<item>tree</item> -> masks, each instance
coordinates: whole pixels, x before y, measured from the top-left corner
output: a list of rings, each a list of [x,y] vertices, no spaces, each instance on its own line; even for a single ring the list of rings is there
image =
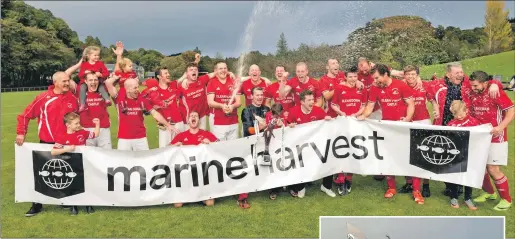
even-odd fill
[[[505,5],[505,1],[490,1],[492,0],[486,2],[486,6],[485,23],[484,30],[486,34],[486,48],[489,53],[497,53],[506,50],[510,48],[513,41],[511,25],[508,21],[508,17],[509,11],[504,11]]]
[[[224,58],[222,54],[223,53],[217,52],[215,56],[215,59],[218,60],[224,60]]]
[[[441,25],[439,25],[435,30],[435,38],[439,39],[437,40],[442,40],[445,35],[445,28]]]
[[[288,46],[284,33],[281,33],[277,45],[277,50],[276,55],[279,57],[283,57],[287,55],[288,51]]]

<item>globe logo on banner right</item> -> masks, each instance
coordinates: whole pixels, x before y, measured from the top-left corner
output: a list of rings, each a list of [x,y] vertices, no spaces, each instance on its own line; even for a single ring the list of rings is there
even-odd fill
[[[432,164],[439,165],[444,165],[449,163],[453,161],[460,152],[453,141],[447,137],[440,135],[433,135],[428,137],[424,138],[420,145],[417,145],[417,150],[419,150],[424,159],[428,162]]]

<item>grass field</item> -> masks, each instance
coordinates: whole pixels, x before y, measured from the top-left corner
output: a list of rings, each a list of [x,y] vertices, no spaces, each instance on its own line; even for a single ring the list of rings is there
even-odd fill
[[[478,211],[470,211],[463,205],[458,209],[452,209],[449,205],[448,198],[442,195],[444,184],[440,182],[433,182],[431,186],[432,197],[426,199],[425,205],[418,205],[413,202],[410,195],[399,194],[393,199],[383,199],[385,182],[377,182],[370,177],[355,176],[352,194],[342,197],[330,198],[319,190],[320,181],[309,187],[304,199],[293,198],[286,193],[282,193],[275,201],[269,201],[267,192],[251,193],[249,200],[252,207],[246,211],[237,207],[235,197],[218,198],[215,206],[210,208],[192,204],[176,210],[169,205],[134,208],[120,208],[98,207],[95,214],[89,215],[82,212],[76,217],[69,216],[68,211],[53,205],[45,205],[43,213],[28,219],[23,215],[30,207],[30,203],[14,203],[14,147],[16,115],[40,92],[1,93],[2,161],[2,199],[1,203],[2,237],[185,237],[318,237],[318,216],[359,216],[506,216],[506,237],[515,237],[515,216],[513,208],[506,212],[497,212],[492,209],[496,202],[480,203]],[[506,53],[463,61],[466,72],[478,69],[484,70],[491,74],[513,75],[514,51]],[[508,177],[512,194],[515,194],[514,168],[515,158],[514,147],[510,147],[508,167],[503,168]],[[151,117],[147,117],[146,122],[150,148],[156,148],[158,143],[155,124]],[[116,136],[117,122],[114,108],[110,107],[112,122],[112,138],[115,147],[117,140]],[[27,142],[37,142],[36,125],[35,121],[31,123],[27,137]],[[421,74],[430,75],[434,72],[443,73],[444,65],[424,67]],[[514,123],[509,127],[511,146],[515,140]],[[398,186],[403,185],[403,178],[398,178]],[[510,98],[515,99],[514,92],[509,92]],[[474,196],[478,195],[479,190],[474,190]]]

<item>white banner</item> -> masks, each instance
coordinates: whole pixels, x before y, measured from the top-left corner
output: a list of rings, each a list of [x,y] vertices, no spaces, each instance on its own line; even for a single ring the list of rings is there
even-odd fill
[[[414,176],[481,188],[491,137],[491,125],[463,128],[444,127],[411,123],[384,121],[358,121],[352,118],[340,117],[330,121],[319,121],[284,129],[284,142],[281,128],[274,130],[275,138],[271,139],[270,150],[273,166],[261,166],[252,156],[255,147],[259,153],[265,149],[263,137],[256,145],[256,136],[198,146],[175,146],[138,152],[111,150],[83,146],[75,148],[75,152],[56,156],[50,156],[51,145],[26,143],[22,146],[15,146],[16,172],[16,202],[38,202],[46,204],[119,206],[139,206],[165,204],[180,202],[192,202],[249,192],[253,192],[315,180],[341,172],[370,175]],[[281,147],[284,147],[285,161],[281,162]]]

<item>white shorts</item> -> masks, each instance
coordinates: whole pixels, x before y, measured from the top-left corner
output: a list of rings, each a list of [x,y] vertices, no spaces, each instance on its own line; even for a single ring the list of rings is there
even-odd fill
[[[416,123],[428,125],[432,125],[432,123],[430,119],[425,119],[423,120],[413,121],[413,123]]]
[[[501,143],[491,143],[491,145],[489,151],[487,163],[489,165],[495,165],[506,166],[508,163],[508,142],[505,142]]]
[[[158,129],[158,134],[159,148],[162,148],[167,146],[170,145],[171,141],[176,135],[176,133],[165,130]],[[183,132],[184,130],[184,124],[183,122],[179,122],[172,125],[180,132]]]
[[[210,113],[208,116],[208,118],[209,128],[211,132],[213,131],[214,123],[214,114]]]
[[[207,127],[206,129],[208,122],[207,124],[208,118],[208,116],[204,116],[199,119],[199,128],[203,130],[207,130]],[[183,130],[184,128],[184,132],[185,130],[189,130],[189,124],[185,124]]]
[[[110,128],[100,128],[99,135],[99,136],[93,139],[87,139],[86,144],[86,146],[91,146],[98,147],[106,149],[112,149],[111,133]],[[83,128],[87,131],[94,132],[94,128]]]
[[[373,112],[369,115],[369,119],[380,120],[382,119],[382,110],[380,109],[378,110]]]
[[[149,150],[148,142],[146,137],[142,138],[136,139],[119,139],[118,142],[118,150],[122,150],[135,151]]]
[[[238,124],[234,124],[232,125],[214,125],[211,131],[217,138],[218,140],[223,141],[237,139],[238,137]]]

